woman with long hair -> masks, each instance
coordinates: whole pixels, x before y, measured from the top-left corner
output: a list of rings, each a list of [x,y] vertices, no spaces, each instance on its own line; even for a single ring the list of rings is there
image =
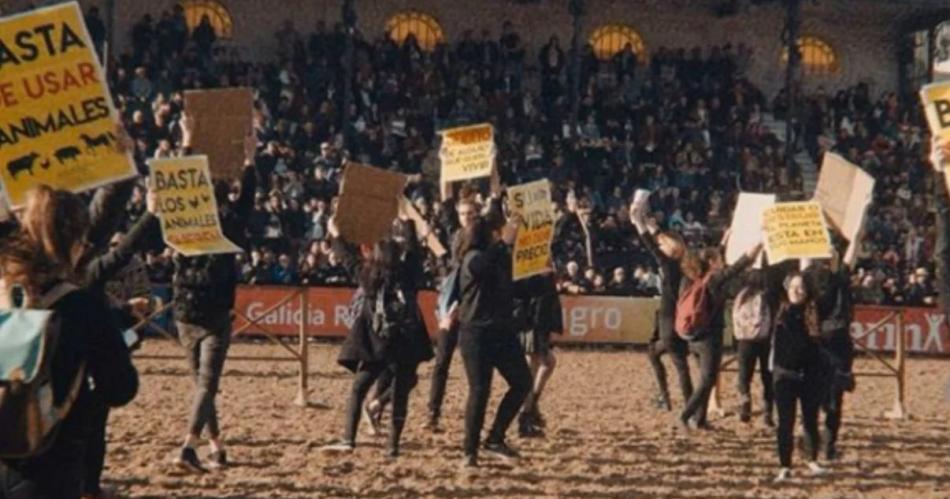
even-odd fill
[[[505,435],[531,389],[531,372],[513,329],[512,261],[509,246],[514,242],[520,221],[517,217],[506,225],[496,213],[491,219],[477,218],[463,232],[461,248],[459,323],[460,327],[459,343],[469,385],[469,393],[465,410],[464,466],[476,467],[482,428],[490,395],[493,373],[496,368],[509,385],[509,389],[501,401],[492,427],[484,444],[484,451],[509,459],[517,458],[518,454],[505,443]]]
[[[693,332],[688,341],[689,350],[699,357],[700,378],[698,387],[687,401],[677,421],[677,426],[682,429],[699,428],[708,428],[706,417],[709,398],[718,376],[721,362],[723,337],[725,324],[724,313],[727,285],[743,271],[752,265],[762,248],[761,243],[750,250],[731,266],[724,267],[719,249],[700,251],[692,250],[687,252],[680,263],[684,278],[683,294],[687,293],[692,286],[703,286],[707,297],[706,306],[710,308],[700,312],[707,316],[701,330]],[[689,313],[678,304],[677,309],[677,323],[680,314]],[[681,335],[686,332],[678,331]]]
[[[786,295],[776,317],[771,357],[776,408],[778,413],[777,446],[780,469],[775,481],[786,481],[791,473],[794,431],[796,419],[796,405],[800,404],[805,435],[805,447],[807,454],[807,464],[812,474],[821,474],[827,471],[817,464],[818,420],[818,409],[826,393],[824,372],[818,341],[820,335],[818,315],[813,285],[801,272],[793,271],[785,278]]]
[[[62,421],[50,447],[38,455],[18,460],[5,460],[0,467],[0,497],[79,498],[83,480],[83,456],[88,442],[90,427],[95,425],[100,404],[119,406],[131,401],[137,390],[137,378],[121,335],[112,320],[112,314],[102,297],[82,288],[84,277],[79,269],[82,258],[87,253],[90,218],[86,206],[77,195],[43,186],[31,192],[21,222],[22,231],[5,240],[0,248],[0,270],[7,295],[14,285],[20,286],[28,296],[50,302],[49,295],[55,294],[58,299],[50,306],[55,318],[50,326],[59,330],[53,361],[54,400],[60,405],[69,395],[69,384],[80,374],[83,364],[92,383],[80,383],[75,401]]]
[[[356,435],[363,405],[370,389],[380,376],[388,371],[392,373],[392,385],[386,390],[393,403],[388,455],[393,458],[399,457],[401,437],[407,416],[409,395],[416,382],[416,372],[419,364],[432,358],[432,348],[418,304],[416,284],[422,272],[422,261],[416,236],[410,222],[401,220],[397,224],[397,237],[406,244],[407,250],[393,238],[376,243],[369,259],[363,265],[359,272],[361,300],[352,326],[338,358],[339,363],[355,375],[346,411],[344,436],[341,442],[324,447],[326,451],[352,451],[355,447]]]

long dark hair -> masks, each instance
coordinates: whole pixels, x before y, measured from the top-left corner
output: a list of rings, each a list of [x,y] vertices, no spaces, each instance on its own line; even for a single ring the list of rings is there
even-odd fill
[[[378,242],[374,245],[372,254],[362,267],[360,279],[360,285],[368,295],[373,296],[382,288],[397,283],[401,259],[401,251],[399,245],[391,239],[387,239]]]
[[[463,229],[459,253],[457,256],[460,262],[469,251],[487,249],[493,243],[493,232],[497,227],[497,222],[484,217],[478,216],[467,228]]]

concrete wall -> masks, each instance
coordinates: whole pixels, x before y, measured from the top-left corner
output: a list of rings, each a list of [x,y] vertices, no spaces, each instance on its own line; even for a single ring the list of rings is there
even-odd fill
[[[780,5],[745,6],[738,15],[721,18],[712,15],[714,1],[706,0],[588,0],[588,15],[584,23],[587,35],[605,23],[625,23],[640,33],[650,51],[662,46],[685,47],[744,42],[756,50],[751,76],[771,96],[783,82],[781,31],[784,15]],[[877,91],[893,89],[897,86],[896,45],[899,19],[919,13],[920,8],[901,6],[901,2],[858,0],[838,1],[824,0],[817,5],[805,3],[803,33],[822,37],[838,52],[841,66],[837,75],[808,79],[807,86],[814,87],[820,84],[830,89],[865,81]],[[554,33],[561,38],[562,46],[569,45],[571,23],[566,0],[541,0],[535,4],[519,5],[500,0],[356,0],[360,29],[369,37],[374,37],[383,31],[387,18],[400,11],[416,9],[434,16],[441,24],[448,39],[453,40],[465,30],[487,28],[497,35],[504,20],[511,20],[531,48],[538,48]],[[219,0],[231,11],[235,37],[229,42],[253,60],[273,55],[275,42],[273,34],[285,19],[292,18],[298,30],[306,34],[321,18],[331,25],[339,20],[341,0]],[[174,0],[114,0],[116,15],[116,42],[126,47],[131,26],[146,13],[157,14],[175,4]],[[0,0],[9,9],[18,9],[29,3],[22,0]],[[104,0],[81,0],[84,6],[104,4]]]

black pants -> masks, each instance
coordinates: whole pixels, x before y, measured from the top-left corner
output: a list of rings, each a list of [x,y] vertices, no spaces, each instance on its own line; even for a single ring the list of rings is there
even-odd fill
[[[219,388],[220,380],[230,343],[231,324],[228,316],[218,319],[213,329],[209,329],[199,326],[180,322],[176,324],[178,329],[181,343],[185,349],[189,367],[192,372],[196,388],[192,408],[189,415],[189,434],[200,436],[206,428],[211,438],[219,438],[220,432],[215,401]]]
[[[648,355],[657,383],[660,393],[665,401],[670,401],[666,370],[661,360],[662,354],[668,354],[677,373],[682,396],[684,401],[688,400],[693,394],[693,387],[688,364],[688,347],[687,342],[677,336],[671,329],[667,334],[655,335],[649,346]]]
[[[389,369],[393,372],[392,385],[393,414],[391,419],[390,448],[398,448],[401,436],[407,416],[409,395],[415,383],[417,364],[395,364],[373,363],[371,364],[362,364],[358,369],[355,375],[346,411],[346,416],[344,440],[348,442],[355,442],[360,417],[363,404],[370,389],[380,376]]]
[[[106,438],[106,430],[109,414],[109,407],[104,403],[96,405],[95,412],[92,416],[84,454],[83,473],[83,494],[96,496],[101,492],[101,478],[104,466],[107,447]]]
[[[441,331],[438,339],[437,346],[434,370],[432,375],[429,406],[429,416],[434,419],[438,420],[441,416],[441,410],[444,399],[449,371],[453,355],[459,340],[459,330],[457,324],[449,329]]]
[[[57,441],[49,451],[37,458],[33,458],[26,462],[22,461],[0,462],[0,499],[79,499],[82,487],[83,469],[84,438],[60,433]],[[79,410],[76,405],[73,410]]]
[[[821,405],[821,410],[825,414],[823,434],[823,442],[826,453],[834,453],[843,415],[844,388],[840,383],[839,375],[852,372],[854,353],[854,347],[848,331],[843,331],[834,335],[832,340],[828,344],[823,346],[831,365],[826,366],[829,389]]]
[[[794,378],[776,373],[774,384],[775,402],[778,415],[777,438],[777,445],[780,463],[781,467],[791,467],[794,442],[794,431],[796,420],[796,405],[800,403],[805,436],[805,449],[808,454],[807,458],[811,461],[817,460],[818,424],[818,411],[823,397],[827,392],[824,386],[818,369],[804,371],[804,375],[799,378]]]
[[[709,398],[717,379],[720,368],[722,355],[722,331],[713,331],[701,339],[688,342],[689,351],[699,356],[699,368],[700,372],[699,385],[689,398],[684,409],[681,414],[681,420],[685,422],[693,418],[698,425],[705,424]]]
[[[763,387],[763,410],[765,415],[770,415],[773,409],[774,399],[772,375],[769,366],[769,357],[771,346],[768,340],[758,341],[738,340],[737,345],[738,379],[738,390],[743,402],[751,402],[751,383],[757,362],[759,366],[760,377]]]
[[[520,346],[514,334],[501,333],[493,331],[465,331],[460,334],[460,346],[469,386],[469,393],[466,405],[464,449],[466,455],[476,456],[491,390],[491,385],[494,369],[498,370],[510,387],[500,404],[488,438],[492,442],[504,441],[506,433],[532,388],[531,372]]]
[[[383,410],[387,405],[393,401],[394,397],[394,386],[395,372],[393,368],[383,370],[376,382],[375,399],[380,405],[380,410]],[[412,379],[412,383],[410,387],[410,392],[414,389],[418,381],[418,376],[414,375]]]

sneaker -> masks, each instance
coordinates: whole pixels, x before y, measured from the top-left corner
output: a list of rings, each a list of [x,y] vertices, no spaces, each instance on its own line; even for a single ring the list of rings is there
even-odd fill
[[[739,418],[741,422],[745,423],[749,423],[751,420],[751,402],[743,402],[740,408]]]
[[[534,425],[541,429],[546,429],[546,421],[536,406],[533,412],[532,410],[532,420]]]
[[[461,466],[464,469],[473,469],[478,467],[478,463],[476,455],[466,455],[463,459]]]
[[[519,422],[519,436],[522,438],[543,438],[545,434],[543,430],[537,426],[536,426],[527,418],[522,418]]]
[[[174,464],[183,470],[194,473],[205,473],[206,471],[202,465],[194,448],[187,447],[183,447],[174,461]]]
[[[779,472],[774,480],[775,483],[782,483],[788,481],[791,477],[791,468],[784,467],[779,470]]]
[[[380,425],[381,411],[375,413],[370,409],[368,405],[364,405],[362,411],[362,417],[364,424],[365,422],[364,430],[367,435],[375,437],[380,435],[381,433]]]
[[[684,433],[689,433],[691,430],[691,423],[689,420],[685,419],[681,416],[675,418],[674,425],[676,429]]]
[[[815,461],[811,461],[806,464],[809,469],[809,471],[812,476],[821,476],[829,474],[829,470],[819,465],[819,463]]]
[[[391,446],[388,451],[387,453],[387,457],[391,459],[397,459],[400,455],[400,451],[398,446]]]
[[[485,441],[484,448],[485,452],[507,460],[515,460],[520,458],[520,454],[509,446],[503,441]]]
[[[832,445],[827,445],[824,452],[825,459],[830,462],[836,461],[840,458],[840,454],[837,450],[836,446]]]
[[[321,447],[321,451],[328,453],[347,453],[352,452],[355,448],[355,443],[351,441],[341,440],[341,441]]]
[[[775,424],[772,415],[768,413],[764,415],[763,420],[764,425],[769,428],[775,428]]]
[[[217,470],[225,468],[228,464],[226,452],[223,449],[210,453],[207,459],[207,467],[213,470]]]

